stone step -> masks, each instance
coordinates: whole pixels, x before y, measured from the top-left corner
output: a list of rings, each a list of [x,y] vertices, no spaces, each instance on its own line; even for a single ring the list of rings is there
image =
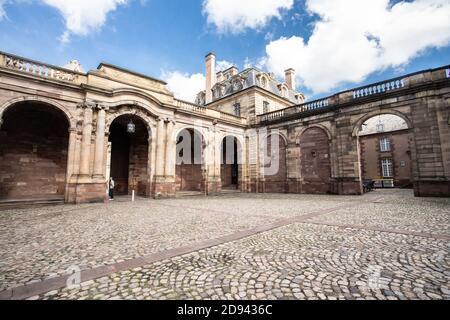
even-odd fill
[[[14,209],[18,209],[32,207],[39,207],[64,204],[64,197],[54,197],[50,198],[41,198],[19,199],[4,199],[0,200],[0,210]]]
[[[196,191],[180,191],[176,193],[176,198],[193,197],[205,196],[205,194],[204,192]]]

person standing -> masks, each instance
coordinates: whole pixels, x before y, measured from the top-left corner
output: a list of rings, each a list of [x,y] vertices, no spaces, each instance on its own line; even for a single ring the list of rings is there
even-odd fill
[[[115,183],[112,177],[111,176],[108,183],[109,193],[109,199],[110,201],[114,200],[114,191]]]

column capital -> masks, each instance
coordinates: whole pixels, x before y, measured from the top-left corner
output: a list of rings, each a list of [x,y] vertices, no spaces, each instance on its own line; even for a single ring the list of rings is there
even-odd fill
[[[167,118],[163,121],[167,124],[169,124],[170,123],[174,125],[176,124],[176,121],[173,119]]]
[[[100,111],[100,110],[107,111],[109,110],[109,106],[102,104],[96,104],[95,108]]]
[[[97,104],[91,101],[86,101],[82,103],[77,105],[77,107],[85,109],[92,109],[96,108]]]

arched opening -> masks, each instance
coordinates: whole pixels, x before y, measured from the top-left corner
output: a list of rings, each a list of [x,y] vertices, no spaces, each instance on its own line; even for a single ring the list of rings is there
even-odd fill
[[[357,135],[359,144],[361,173],[363,184],[366,188],[370,183],[372,187],[381,188],[391,188],[395,187],[406,188],[412,188],[412,164],[411,157],[413,141],[412,133],[410,132],[408,122],[403,118],[394,114],[379,114],[366,119],[359,128]]]
[[[203,158],[204,148],[203,137],[200,133],[193,129],[184,129],[177,135],[176,162],[176,191],[204,191],[205,187],[205,184],[203,172],[203,167],[204,163]]]
[[[221,172],[222,190],[235,190],[239,189],[241,183],[242,167],[242,160],[241,162],[242,150],[240,144],[237,138],[233,136],[227,136],[222,140],[221,151]]]
[[[115,193],[119,195],[126,195],[131,194],[133,190],[140,196],[150,196],[149,169],[149,133],[147,125],[141,118],[134,115],[122,115],[114,120],[110,127],[109,141],[110,143],[110,165],[109,176],[113,177],[115,184]]]
[[[3,122],[0,129],[0,199],[7,200],[15,199],[19,200],[50,199],[64,199],[66,184],[69,132],[69,121],[62,111],[48,104],[37,102],[21,102],[10,107],[3,113]]]
[[[302,192],[309,194],[325,194],[331,192],[331,166],[330,155],[329,138],[326,132],[322,129],[318,127],[313,127],[305,130],[301,135],[299,143],[301,158],[300,156],[301,169],[300,167],[302,182]]]
[[[264,173],[265,185],[264,189],[266,193],[285,193],[287,189],[287,173],[286,150],[286,143],[282,136],[277,134],[268,136],[266,143],[266,152],[264,164]]]

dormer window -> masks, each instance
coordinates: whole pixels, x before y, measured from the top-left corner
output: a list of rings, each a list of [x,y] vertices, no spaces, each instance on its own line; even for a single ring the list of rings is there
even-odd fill
[[[264,88],[268,87],[267,86],[267,81],[266,77],[263,76],[261,79],[261,86]]]
[[[288,87],[287,89],[286,85],[282,84],[278,86],[278,87],[280,91],[281,96],[283,97],[287,97],[288,95]]]
[[[236,91],[240,90],[244,87],[243,86],[240,80],[236,79],[233,83],[233,90]]]

